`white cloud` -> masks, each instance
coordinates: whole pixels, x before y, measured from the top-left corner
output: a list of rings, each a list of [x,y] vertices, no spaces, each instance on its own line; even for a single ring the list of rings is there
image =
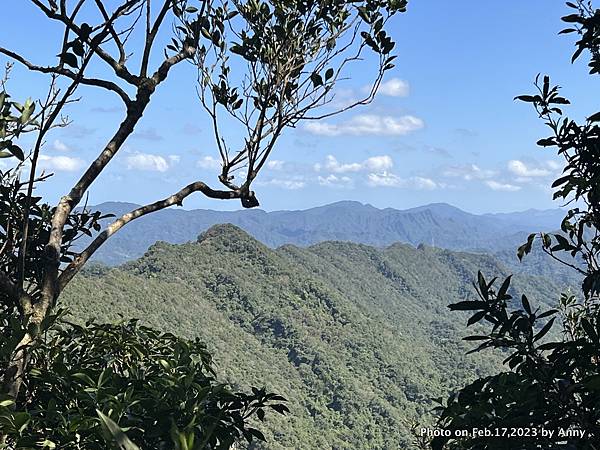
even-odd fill
[[[413,177],[408,180],[408,184],[414,188],[420,190],[433,190],[438,188],[438,184],[430,178],[418,177]]]
[[[365,171],[382,171],[391,169],[393,166],[393,161],[390,156],[386,155],[371,157],[360,163],[356,162],[352,163],[341,164],[333,155],[327,155],[326,160],[324,164],[315,164],[314,169],[317,171],[324,170],[335,173],[343,173]]]
[[[422,119],[409,115],[397,117],[376,115],[372,114],[364,114],[355,116],[348,121],[336,124],[321,122],[310,122],[305,126],[306,130],[314,134],[328,136],[353,135],[405,135],[411,132],[423,128],[425,124]]]
[[[528,178],[533,177],[544,177],[550,175],[551,173],[549,170],[541,168],[529,167],[523,162],[518,160],[510,160],[507,165],[508,169],[511,173],[520,177],[524,177]]]
[[[344,188],[349,187],[353,185],[353,181],[350,177],[346,176],[338,176],[334,174],[331,174],[325,177],[319,175],[318,180],[319,185],[329,187],[340,188]]]
[[[314,164],[315,171],[330,173],[327,175],[318,175],[317,180],[321,186],[334,187],[351,187],[355,184],[356,176],[353,178],[347,175],[352,174],[361,173],[366,174],[365,182],[368,186],[375,187],[391,187],[421,190],[430,190],[439,188],[441,186],[431,179],[418,176],[403,178],[397,175],[392,172],[394,165],[393,159],[388,155],[381,155],[368,158],[361,162],[341,163],[332,155],[328,155],[324,163]]]
[[[204,169],[221,169],[222,167],[222,162],[211,156],[205,156],[197,162],[197,166]]]
[[[168,159],[158,155],[141,153],[137,152],[126,157],[127,168],[131,170],[137,170],[152,171],[165,172],[171,168],[173,164],[178,161],[178,156],[174,155],[169,156]]]
[[[53,142],[52,149],[57,151],[66,152],[71,151],[71,149],[63,142],[57,139]]]
[[[402,187],[404,181],[399,177],[391,173],[385,172],[379,174],[373,173],[368,174],[368,185],[375,187],[379,186],[390,187]]]
[[[306,182],[300,179],[282,179],[274,178],[267,181],[256,182],[257,185],[268,186],[274,186],[285,189],[290,190],[295,190],[300,189],[306,186]]]
[[[398,78],[393,78],[381,84],[378,92],[383,95],[397,97],[405,97],[409,95],[410,89],[408,82],[405,81]]]
[[[40,155],[39,158],[40,167],[47,170],[62,171],[66,171],[70,172],[79,170],[83,167],[85,163],[82,159],[73,157],[61,156],[56,156]]]
[[[362,165],[367,169],[371,171],[376,171],[376,172],[388,170],[393,167],[393,161],[391,157],[387,155],[383,155],[381,156],[371,157],[364,161]]]
[[[360,171],[362,168],[362,164],[358,163],[340,164],[336,158],[332,155],[327,155],[325,163],[323,165],[318,163],[314,165],[314,169],[317,171],[324,169],[328,171],[337,173],[356,172]]]
[[[370,173],[368,176],[368,184],[373,187],[391,187],[412,189],[419,190],[433,190],[438,188],[438,184],[430,178],[418,177],[402,178],[392,173],[386,172],[381,173]]]
[[[282,170],[284,166],[284,161],[278,160],[271,160],[266,163],[267,168],[268,168],[272,170]]]
[[[473,163],[468,165],[460,166],[453,166],[446,169],[443,173],[444,176],[449,177],[458,177],[464,179],[465,181],[478,180],[483,180],[488,179],[496,175],[496,171],[491,170],[487,169],[483,169]]]
[[[493,190],[496,191],[515,192],[520,190],[521,188],[522,187],[506,183],[502,183],[492,180],[488,180],[487,182],[486,180],[486,185]]]
[[[562,165],[556,161],[552,160],[548,160],[547,162],[546,160],[546,165],[552,170],[558,170],[562,168]]]

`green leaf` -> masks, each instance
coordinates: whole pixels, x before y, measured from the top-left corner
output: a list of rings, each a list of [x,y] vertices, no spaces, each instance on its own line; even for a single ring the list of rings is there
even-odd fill
[[[523,257],[531,252],[532,246],[534,240],[537,235],[536,233],[533,233],[528,236],[527,242],[519,247],[517,251],[517,255],[519,260],[520,260],[521,262]]]
[[[313,72],[310,77],[310,78],[313,83],[313,85],[315,88],[319,86],[323,85],[323,80],[321,76],[318,73],[314,72]]]
[[[571,179],[571,175],[567,175],[559,178],[554,181],[551,186],[553,188],[555,188],[565,183]]]
[[[266,439],[262,432],[258,430],[253,428],[249,428],[248,431],[251,435],[264,442],[266,442]]]
[[[484,318],[484,317],[487,313],[487,311],[483,310],[485,311],[480,311],[475,314],[468,320],[467,325],[468,326],[469,326],[480,321],[480,320]]]
[[[37,445],[42,447],[42,449],[46,448],[50,449],[54,449],[56,448],[56,444],[53,442],[47,439],[45,439],[45,440],[38,443]]]
[[[585,380],[582,384],[587,388],[591,390],[600,390],[600,375],[593,375]]]
[[[487,310],[488,306],[488,303],[483,301],[464,301],[448,305],[449,309],[455,311],[481,310],[483,309]]]
[[[21,161],[25,161],[25,156],[22,150],[18,145],[12,144],[8,149],[9,152],[14,156]]]
[[[559,312],[557,309],[550,309],[552,310],[545,311],[545,312],[540,314],[537,318],[540,319],[553,315]]]
[[[477,280],[480,292],[484,293],[487,289],[487,283],[481,271],[478,271],[477,278]]]
[[[96,410],[97,414],[100,419],[103,426],[110,434],[115,440],[119,446],[121,450],[140,450],[140,448],[129,439],[118,424],[114,422],[111,418],[102,413],[100,410]]]
[[[66,52],[65,52],[60,55],[59,54],[61,62],[65,63],[73,68],[78,68],[78,62],[77,58],[74,54]]]
[[[25,103],[23,111],[20,119],[20,123],[23,125],[27,123],[30,120],[31,116],[35,109],[35,104],[31,99],[27,99]]]
[[[512,274],[505,279],[498,292],[497,297],[500,300],[506,300],[511,298],[507,293],[508,289],[509,289],[512,277]]]
[[[284,414],[289,412],[289,408],[285,405],[281,404],[274,404],[276,405],[271,405],[271,408],[281,414]]]
[[[31,415],[25,412],[18,412],[13,415],[13,419],[12,419],[14,426],[15,430],[16,430],[20,433],[26,428],[29,423],[31,419]]]
[[[84,56],[85,51],[82,42],[78,40],[76,40],[71,43],[71,49],[72,47],[74,53],[80,57]]]
[[[514,100],[518,100],[520,101],[532,103],[537,101],[535,97],[539,98],[539,96],[537,96],[525,95],[515,96]]]
[[[592,115],[587,118],[587,121],[592,122],[596,122],[600,121],[600,112],[598,112]]]
[[[530,315],[532,314],[532,310],[529,302],[526,296],[524,295],[522,295],[522,305],[525,311]]]
[[[554,316],[538,333],[534,336],[533,341],[534,342],[544,337],[550,330],[554,322],[555,318]]]
[[[544,147],[555,146],[556,144],[556,140],[555,142],[554,138],[544,138],[537,141],[537,145],[540,146]]]
[[[588,336],[592,342],[597,343],[599,342],[599,337],[594,329],[593,325],[592,325],[586,317],[581,320],[581,324],[585,332]]]
[[[560,19],[563,21],[569,23],[583,23],[584,19],[582,18],[580,14],[569,14],[571,15],[564,16]]]
[[[490,339],[489,336],[479,335],[476,335],[472,336],[468,336],[463,338],[463,340],[468,341],[473,341],[486,340]]]
[[[88,385],[89,386],[94,387],[96,386],[96,382],[91,379],[87,374],[83,373],[76,373],[72,375],[72,376],[82,381]]]

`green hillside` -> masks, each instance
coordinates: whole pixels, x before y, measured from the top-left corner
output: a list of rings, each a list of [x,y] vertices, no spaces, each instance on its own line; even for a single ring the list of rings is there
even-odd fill
[[[410,423],[427,424],[432,398],[443,396],[448,390],[497,367],[498,360],[487,354],[464,356],[468,347],[459,341],[464,334],[464,316],[448,312],[446,304],[475,295],[471,283],[478,269],[489,275],[500,275],[507,271],[489,256],[398,244],[382,249],[352,243],[326,242],[305,249],[287,245],[273,251],[231,224],[212,227],[195,242],[179,245],[157,243],[141,258],[118,268],[86,270],[65,292],[62,301],[72,309],[76,319],[115,320],[139,316],[146,324],[187,337],[201,336],[215,356],[220,376],[236,386],[264,385],[290,399],[291,415],[285,418],[271,417],[263,427],[269,443],[261,448],[340,449],[410,448]],[[513,285],[536,300],[554,303],[561,288],[546,279],[517,275]]]

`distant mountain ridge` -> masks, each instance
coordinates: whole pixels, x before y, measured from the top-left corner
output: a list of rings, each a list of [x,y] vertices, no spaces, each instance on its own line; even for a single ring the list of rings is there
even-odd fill
[[[404,210],[389,208],[381,209],[353,201],[343,201],[305,210],[266,212],[260,209],[233,211],[167,209],[143,217],[127,225],[108,241],[97,253],[95,259],[110,265],[116,265],[142,256],[151,245],[158,241],[173,243],[183,243],[194,239],[203,231],[216,224],[229,223],[236,225],[267,246],[274,248],[287,244],[307,246],[326,241],[347,241],[382,247],[398,242],[408,243],[414,246],[424,243],[428,245],[455,250],[475,250],[491,252],[517,247],[524,233],[557,229],[564,214],[560,209],[543,211],[477,215],[468,213],[448,204],[437,203]],[[127,203],[109,202],[90,208],[107,213],[113,213],[118,216],[135,209],[138,205]]]

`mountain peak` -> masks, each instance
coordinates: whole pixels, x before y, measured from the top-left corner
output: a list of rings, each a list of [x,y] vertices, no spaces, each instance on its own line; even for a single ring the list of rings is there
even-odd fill
[[[372,211],[376,211],[379,209],[369,204],[364,204],[358,201],[350,200],[344,200],[312,208],[304,211],[322,211],[341,210],[345,210],[349,209],[354,211],[359,210],[363,211],[367,210]]]
[[[223,223],[212,226],[198,236],[198,243],[201,244],[212,242],[230,244],[236,242],[243,242],[256,245],[263,245],[239,227],[230,223]]]
[[[118,216],[125,214],[136,209],[142,206],[134,203],[113,201],[97,204],[99,205],[89,206],[88,209],[92,211],[100,211],[104,214],[114,214]]]
[[[429,210],[440,213],[449,213],[470,214],[454,206],[447,203],[437,202],[439,203],[433,203],[425,205],[404,210],[406,212],[416,212],[420,211]]]

